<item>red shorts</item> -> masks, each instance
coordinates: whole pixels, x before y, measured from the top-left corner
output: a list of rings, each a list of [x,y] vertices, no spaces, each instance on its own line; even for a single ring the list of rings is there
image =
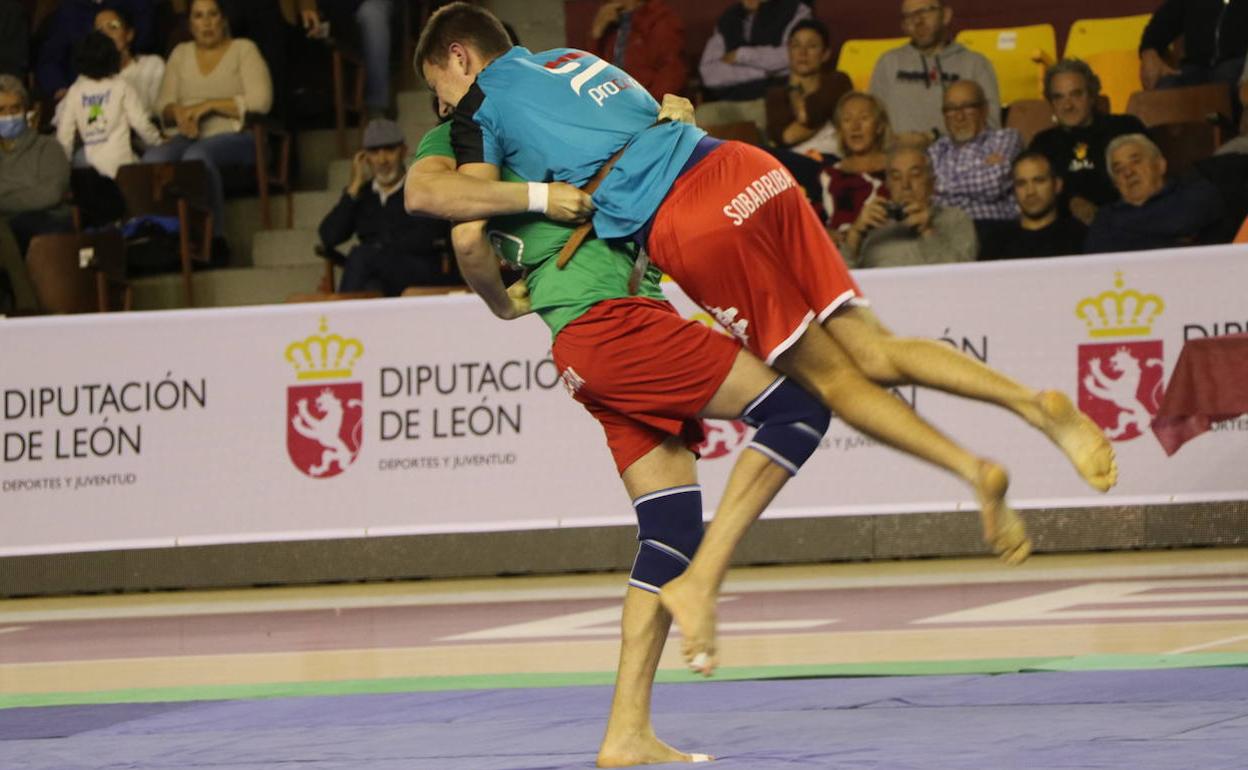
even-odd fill
[[[726,379],[741,347],[736,341],[700,323],[684,319],[666,302],[642,298],[625,298],[601,302],[561,330],[554,340],[553,357],[566,387],[602,424],[619,473],[670,436],[680,436],[691,449],[704,440],[699,414]]]
[[[716,148],[676,181],[656,215],[647,246],[651,260],[679,283],[686,293],[769,364],[795,343],[812,319],[821,322],[849,301],[864,304],[863,295],[797,182],[781,164],[761,149],[731,140]]]

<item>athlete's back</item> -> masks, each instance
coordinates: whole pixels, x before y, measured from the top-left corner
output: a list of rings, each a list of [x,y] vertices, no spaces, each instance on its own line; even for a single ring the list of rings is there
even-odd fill
[[[582,187],[619,148],[630,146],[593,197],[598,210],[593,220],[600,237],[613,238],[627,236],[639,229],[658,206],[704,132],[686,124],[670,123],[654,126],[659,104],[638,84],[622,70],[587,52],[561,48],[535,54],[516,46],[489,64],[455,111],[454,147],[459,163],[484,162],[512,168],[523,177],[535,180],[562,181]]]

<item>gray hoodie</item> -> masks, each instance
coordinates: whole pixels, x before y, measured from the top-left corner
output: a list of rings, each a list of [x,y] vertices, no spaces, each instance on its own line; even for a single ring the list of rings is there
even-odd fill
[[[55,139],[28,129],[16,139],[12,147],[8,149],[0,148],[0,217],[23,212],[52,209],[62,203],[69,189],[70,167],[66,154]]]
[[[1001,108],[998,84],[994,70],[987,58],[952,41],[934,56],[926,56],[910,43],[889,51],[880,57],[873,71],[869,91],[883,101],[888,111],[892,129],[897,133],[916,131],[930,134],[934,130],[943,135],[945,129],[942,106],[944,88],[956,80],[972,80],[983,86],[989,105],[988,121],[991,127],[999,127]]]

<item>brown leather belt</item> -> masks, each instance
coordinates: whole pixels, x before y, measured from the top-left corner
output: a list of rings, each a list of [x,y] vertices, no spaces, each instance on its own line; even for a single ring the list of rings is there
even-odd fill
[[[592,230],[592,216],[576,227],[562,248],[557,259],[557,265],[558,269],[564,269],[577,250]],[[592,195],[612,169],[629,145],[625,145],[609,158],[581,190],[587,194]]]
[[[591,219],[577,226],[561,250],[557,258],[557,265],[558,269],[564,269],[587,236],[592,228],[592,216]],[[610,157],[581,189],[588,194],[593,194],[632,142],[631,141]],[[646,128],[651,128],[671,121],[666,118],[657,121]],[[636,293],[633,289],[633,281],[630,281],[630,290]]]

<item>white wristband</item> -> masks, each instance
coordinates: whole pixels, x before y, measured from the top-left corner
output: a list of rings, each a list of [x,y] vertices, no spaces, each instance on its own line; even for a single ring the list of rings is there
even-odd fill
[[[546,214],[548,204],[549,192],[549,185],[544,183],[528,182],[528,212],[533,213]]]

